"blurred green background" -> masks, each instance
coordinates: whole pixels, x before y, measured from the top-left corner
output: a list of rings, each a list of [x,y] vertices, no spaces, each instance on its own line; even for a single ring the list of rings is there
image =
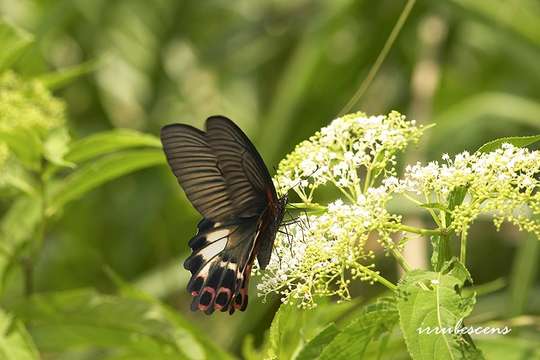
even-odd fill
[[[202,127],[207,116],[221,113],[234,119],[254,141],[270,169],[299,142],[337,116],[366,77],[405,6],[405,1],[272,1],[77,0],[0,0],[0,17],[34,35],[33,43],[12,67],[24,78],[89,62],[92,71],[54,92],[67,103],[69,130],[75,139],[108,129],[129,128],[157,135],[161,126],[177,121]],[[384,114],[394,109],[425,124],[437,123],[422,143],[405,156],[403,161],[429,160],[466,150],[473,151],[492,138],[540,133],[540,2],[533,0],[494,1],[481,0],[417,1],[375,79],[351,110],[361,110],[370,114]],[[116,287],[105,269],[109,268],[121,278],[169,304],[224,348],[238,353],[247,333],[259,341],[276,311],[276,303],[261,304],[253,295],[247,312],[231,316],[219,314],[211,317],[189,311],[190,296],[184,290],[188,274],[180,265],[188,253],[187,240],[193,235],[199,216],[187,201],[167,166],[155,166],[109,182],[67,206],[60,217],[48,226],[44,247],[36,264],[35,292],[44,292],[91,287],[103,292],[114,292]],[[498,234],[489,223],[479,222],[473,230],[469,266],[477,284],[491,283],[500,288],[479,304],[479,312],[493,318],[540,312],[537,263],[538,245],[507,225]],[[12,275],[3,296],[5,302],[21,293],[21,275]],[[393,265],[381,260],[392,278],[398,276]],[[512,277],[520,281],[513,286]]]

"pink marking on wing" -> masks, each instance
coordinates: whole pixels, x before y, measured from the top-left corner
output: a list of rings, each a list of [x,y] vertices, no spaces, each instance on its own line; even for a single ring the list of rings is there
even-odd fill
[[[226,305],[231,295],[231,291],[229,288],[221,287],[218,290],[218,292],[216,298],[217,299],[221,293],[225,293],[227,294],[227,298]],[[221,310],[224,306],[225,305],[220,305],[219,303],[215,303],[214,305],[217,310]]]
[[[202,293],[201,297],[203,296],[205,292],[207,292],[211,294],[211,298],[207,305],[206,305],[199,303],[198,306],[199,310],[203,311],[207,310],[210,304],[212,304],[216,294],[214,289],[210,287],[205,287],[202,291]]]

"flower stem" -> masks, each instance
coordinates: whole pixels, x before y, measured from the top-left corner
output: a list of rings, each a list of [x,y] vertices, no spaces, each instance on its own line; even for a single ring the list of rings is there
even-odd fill
[[[315,211],[313,212],[319,211],[323,211],[327,210],[326,206],[321,205],[316,203],[289,203],[286,207],[292,210],[298,210]]]
[[[443,235],[445,232],[441,229],[426,229],[400,224],[394,225],[394,229],[416,234],[429,236],[434,235]]]
[[[363,192],[364,194],[368,192],[367,191],[370,185],[371,180],[371,176],[372,170],[371,166],[369,166],[366,173],[364,185]]]
[[[390,250],[392,254],[396,260],[405,272],[410,272],[412,269],[411,265],[410,265],[399,251],[392,247]]]
[[[404,197],[417,205],[421,205],[424,204],[420,201],[405,193],[403,195]]]
[[[358,268],[363,272],[371,277],[371,279],[375,280],[389,289],[393,291],[397,291],[397,286],[379,274],[375,271],[372,270],[367,267],[360,264],[357,264]]]

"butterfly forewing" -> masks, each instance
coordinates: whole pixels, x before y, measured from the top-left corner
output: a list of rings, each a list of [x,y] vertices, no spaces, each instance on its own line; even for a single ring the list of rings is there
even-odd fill
[[[190,126],[181,124],[173,124],[164,127],[161,132],[161,139],[168,162],[172,170],[193,206],[205,217],[214,220],[219,220],[233,216],[235,211],[229,196],[226,182],[218,166],[218,159],[208,144],[204,132]]]
[[[277,200],[274,187],[267,169],[262,159],[250,141],[236,125],[226,118],[219,116],[214,116],[207,119],[207,136],[209,144],[216,154],[230,193],[235,209],[245,216],[260,215],[267,206],[270,200]]]
[[[276,232],[283,213],[283,207],[278,200],[270,175],[262,159],[246,135],[230,120],[222,116],[207,118],[206,133],[188,125],[178,124],[168,125],[162,129],[161,138],[168,162],[188,198],[204,218],[198,225],[198,233],[188,242],[193,252],[183,265],[192,275],[187,288],[193,297],[192,308],[209,314],[216,310],[234,312],[236,308],[243,311],[247,307],[249,278],[254,259],[258,256],[259,262],[264,267],[268,262]]]

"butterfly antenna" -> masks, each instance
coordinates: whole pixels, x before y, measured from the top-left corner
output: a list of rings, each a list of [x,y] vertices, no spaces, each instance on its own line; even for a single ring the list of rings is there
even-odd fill
[[[287,239],[287,244],[288,242],[290,251],[291,255],[292,256],[293,256],[292,249],[292,242],[291,238],[292,238],[291,234],[288,232],[288,228],[287,225],[283,224],[284,226],[284,230],[277,230],[282,234],[284,234]],[[280,268],[282,267],[281,264],[281,257],[279,256],[278,255],[276,250],[274,246],[275,255],[278,257],[278,260],[280,264]]]
[[[303,180],[304,179],[299,179],[296,183],[287,190],[287,193],[291,190],[298,186]],[[306,178],[309,178],[319,170],[319,169],[318,165],[315,170],[309,174]]]
[[[294,209],[296,209],[302,211],[304,216],[305,216],[306,220],[302,219],[302,216],[293,216],[291,212],[287,209],[285,210],[286,214],[290,220],[288,221],[282,222],[281,226],[282,225],[284,226],[296,224],[301,224],[302,227],[306,226],[306,223],[309,227],[309,221],[308,214],[306,209],[300,208],[292,204],[288,204]]]
[[[288,233],[288,229],[289,228],[285,227],[285,230],[287,234],[286,237],[287,235],[287,240],[289,244],[289,251],[291,255],[291,257],[294,257],[294,255],[292,251],[292,243],[290,234]]]
[[[306,219],[308,229],[309,227],[310,229],[311,225],[309,221],[309,217],[306,209],[303,209],[304,214]]]
[[[302,211],[306,219],[307,224],[308,228],[310,226],[308,213],[306,209],[305,208],[301,208],[296,206],[292,204],[289,204],[290,207],[294,209],[296,209]],[[291,216],[291,218],[298,219],[300,219],[300,217],[296,217],[296,218]],[[299,221],[303,223],[303,221],[301,220]]]

